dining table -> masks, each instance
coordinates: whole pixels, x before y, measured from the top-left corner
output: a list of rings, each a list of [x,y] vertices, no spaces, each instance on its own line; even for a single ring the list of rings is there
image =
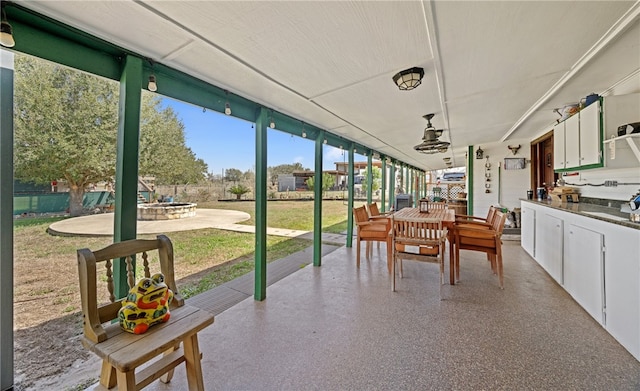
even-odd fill
[[[449,242],[450,280],[450,285],[455,285],[455,269],[454,260],[452,256],[454,250],[453,245],[453,238],[452,233],[455,223],[455,209],[431,209],[427,212],[421,212],[419,208],[405,207],[393,213],[394,218],[414,219],[418,220],[423,219],[436,219],[441,221],[443,227],[447,228],[447,239]]]

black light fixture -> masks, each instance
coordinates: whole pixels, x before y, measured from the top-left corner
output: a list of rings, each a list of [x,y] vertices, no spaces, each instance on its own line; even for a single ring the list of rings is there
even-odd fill
[[[424,75],[424,69],[419,67],[414,67],[399,72],[392,77],[394,81],[400,90],[411,90],[419,86]]]
[[[12,33],[12,29],[11,25],[7,22],[6,14],[4,8],[2,8],[2,18],[0,22],[0,45],[10,48],[15,46],[15,42]]]
[[[430,121],[433,118],[434,114],[428,114],[422,117],[428,121],[427,126],[424,131],[423,142],[415,146],[414,145],[414,149],[419,152],[427,154],[441,153],[445,153],[450,145],[450,143],[445,141],[441,141],[437,138],[443,134],[443,129],[436,130],[433,126]]]
[[[484,155],[484,151],[482,150],[480,146],[479,146],[475,153],[476,153],[476,159],[483,159]]]

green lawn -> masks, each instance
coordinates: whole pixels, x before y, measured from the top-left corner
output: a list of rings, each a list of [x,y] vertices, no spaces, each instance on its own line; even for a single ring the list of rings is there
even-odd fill
[[[16,317],[16,327],[28,327],[29,320],[20,318],[23,311],[29,311],[28,303],[35,299],[42,299],[48,306],[47,317],[53,318],[78,311],[79,307],[76,250],[82,248],[98,249],[112,243],[112,237],[71,237],[51,236],[46,231],[48,226],[61,217],[51,218],[28,218],[14,220],[14,266]],[[175,268],[179,289],[187,296],[199,293],[253,270],[254,264],[254,235],[215,229],[199,229],[168,234],[173,243],[175,255]],[[276,201],[268,203],[267,217],[268,226],[313,231],[313,201]],[[312,241],[302,239],[267,236],[267,261],[270,262],[311,246]],[[338,233],[346,231],[347,207],[343,201],[324,201],[323,206],[323,231]],[[240,210],[249,213],[252,217],[246,224],[253,224],[254,202],[215,202],[199,203],[198,208],[215,208]],[[139,236],[148,238],[155,236]]]

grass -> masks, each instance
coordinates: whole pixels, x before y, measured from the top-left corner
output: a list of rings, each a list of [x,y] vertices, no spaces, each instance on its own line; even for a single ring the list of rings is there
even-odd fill
[[[40,217],[36,218],[15,219],[14,224],[14,293],[15,327],[19,329],[61,316],[76,308],[80,308],[76,259],[76,250],[80,248],[98,249],[112,243],[112,237],[68,237],[52,236],[46,233],[48,225],[65,217]],[[176,277],[179,289],[188,296],[202,292],[253,270],[255,235],[214,229],[201,229],[168,234],[174,244]],[[278,201],[268,203],[267,217],[269,226],[313,231],[313,201]],[[267,236],[267,262],[279,259],[313,245],[309,240]],[[342,201],[323,201],[323,232],[344,232],[346,228],[346,204]],[[254,202],[200,202],[198,207],[243,210],[253,217],[248,223],[253,224]],[[45,314],[32,314],[30,305],[34,300],[43,300],[42,304],[47,305],[48,309]],[[140,235],[141,238],[154,238],[154,235]]]
[[[267,203],[267,226],[272,227],[311,231],[314,229],[313,224],[313,214],[314,204],[313,200],[305,200],[303,201],[271,201]],[[322,222],[323,232],[338,233],[346,231],[347,227],[347,218],[348,214],[346,201],[340,200],[325,200],[322,204]],[[230,209],[244,211],[250,215],[251,219],[241,224],[255,225],[255,202],[251,201],[238,201],[240,202],[229,201],[225,202],[215,201],[210,202],[198,203],[199,207],[222,209]]]

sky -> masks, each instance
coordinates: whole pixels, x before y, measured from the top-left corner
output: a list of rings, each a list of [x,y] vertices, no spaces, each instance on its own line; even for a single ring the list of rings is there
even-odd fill
[[[243,120],[172,99],[163,97],[161,106],[173,108],[179,120],[184,124],[186,144],[195,154],[197,158],[203,159],[208,166],[208,172],[215,175],[222,174],[226,169],[235,168],[244,172],[248,170],[255,171],[255,133],[254,124]],[[301,163],[305,168],[314,169],[314,157],[315,145],[314,141],[291,135],[277,130],[277,122],[276,129],[268,129],[267,138],[267,166],[274,166],[285,164]],[[335,170],[335,162],[342,162],[344,158],[341,149],[324,145],[323,170]],[[367,160],[360,155],[356,155],[355,161]]]

